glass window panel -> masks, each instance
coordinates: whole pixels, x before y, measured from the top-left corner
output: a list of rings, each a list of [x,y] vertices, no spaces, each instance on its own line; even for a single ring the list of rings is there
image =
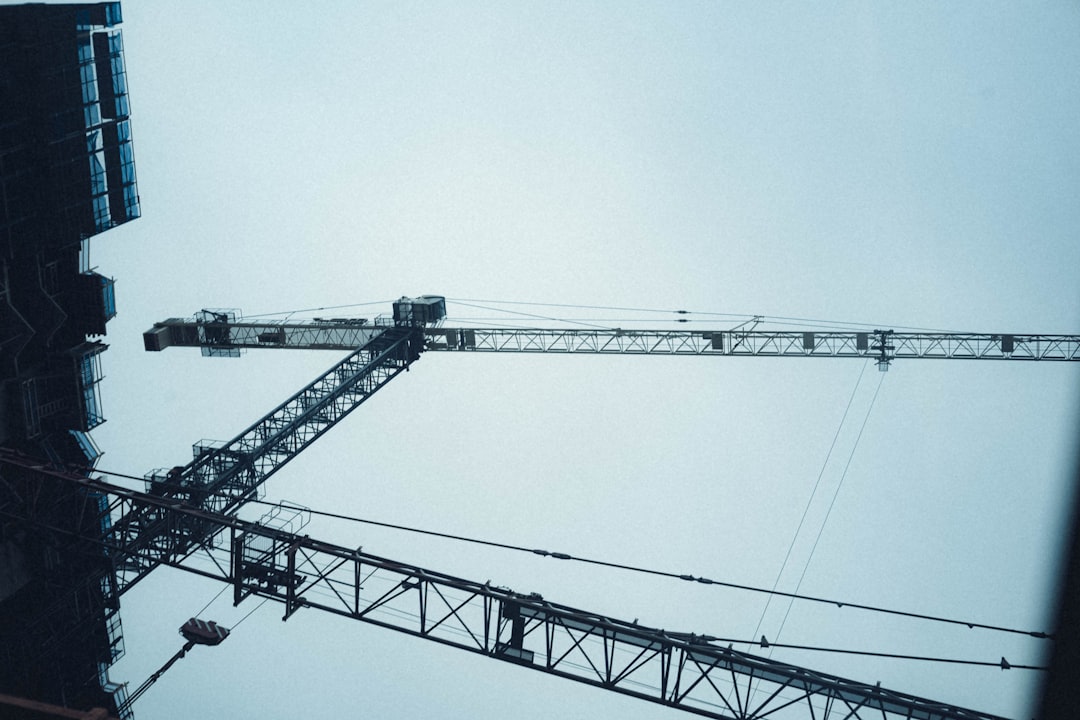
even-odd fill
[[[84,123],[85,127],[91,127],[99,125],[101,122],[100,105],[96,102],[89,105],[84,108]]]
[[[102,292],[104,304],[104,311],[106,319],[110,319],[116,315],[115,296],[115,290],[113,281],[107,278],[101,277],[102,287]]]
[[[90,155],[90,168],[92,191],[94,195],[105,193],[107,189],[105,169],[103,161],[103,153],[97,152]]]
[[[101,195],[93,199],[95,225],[96,230],[105,230],[111,227],[111,217],[108,205],[107,195]]]
[[[122,22],[121,4],[117,1],[106,6],[106,27],[112,27]]]
[[[121,165],[121,171],[122,183],[125,185],[129,185],[135,182],[134,164],[131,162],[126,162]]]
[[[82,83],[82,97],[84,105],[89,105],[98,101],[98,94],[97,90],[96,79],[92,79]]]
[[[141,213],[139,205],[136,186],[134,184],[123,187],[126,219],[132,219],[140,217]]]

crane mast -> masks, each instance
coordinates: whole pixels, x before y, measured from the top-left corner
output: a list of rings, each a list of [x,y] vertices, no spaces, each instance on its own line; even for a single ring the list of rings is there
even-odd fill
[[[264,481],[420,357],[423,342],[422,327],[442,317],[442,299],[395,302],[395,317],[360,332],[348,332],[344,337],[363,343],[346,357],[230,441],[217,445],[195,445],[193,460],[186,465],[152,472],[146,478],[150,491],[219,513],[231,513],[255,496]],[[111,529],[123,547],[130,548],[118,570],[118,588],[122,595],[156,567],[191,551],[202,543],[214,543],[216,529],[190,519],[177,523],[152,507],[120,516]],[[218,315],[198,325],[196,336],[211,340],[218,336]]]
[[[199,346],[205,355],[237,356],[247,348],[347,350],[348,356],[226,444],[197,446],[189,464],[148,473],[146,494],[75,476],[66,478],[110,499],[108,529],[101,539],[116,562],[119,591],[124,592],[161,564],[231,583],[236,603],[253,594],[284,603],[286,619],[301,607],[317,608],[629,695],[714,718],[784,717],[793,708],[809,711],[812,718],[855,715],[868,709],[885,718],[959,719],[994,717],[873,687],[721,647],[707,636],[661,631],[547,602],[535,595],[524,595],[242,521],[234,513],[247,501],[256,497],[262,482],[426,352],[488,352],[785,357],[845,357],[871,359],[884,371],[895,358],[1080,361],[1080,335],[909,333],[881,330],[846,332],[781,332],[735,329],[683,330],[444,328],[445,299],[436,295],[395,301],[392,316],[368,320],[325,319],[302,322],[254,322],[238,320],[234,312],[204,310],[191,319],[166,319],[143,334],[147,351]],[[213,570],[189,562],[195,557],[209,556]],[[656,691],[640,689],[643,675]],[[772,689],[751,694],[751,684]]]

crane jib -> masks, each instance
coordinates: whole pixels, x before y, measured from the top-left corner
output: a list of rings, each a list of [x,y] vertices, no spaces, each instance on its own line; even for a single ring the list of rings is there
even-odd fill
[[[895,359],[963,359],[1080,361],[1080,335],[1046,334],[903,333],[886,330],[831,332],[785,331],[572,329],[470,328],[423,327],[424,350],[441,351],[687,355],[786,357],[843,357],[872,359],[885,365]],[[173,319],[159,323],[143,335],[146,350],[156,351],[175,346],[201,347],[206,354],[238,356],[241,350],[258,348],[352,350],[368,342],[387,326],[362,320],[315,321],[299,323],[261,323]]]
[[[819,717],[821,704],[838,706],[860,716],[866,713],[884,720],[1004,720],[997,716],[938,702],[736,650],[707,635],[666,631],[551,602],[535,593],[524,594],[386,558],[112,484],[102,480],[49,468],[27,458],[5,456],[0,460],[35,471],[42,483],[74,483],[109,499],[110,510],[130,516],[185,518],[229,534],[227,543],[202,543],[187,554],[170,557],[166,565],[233,585],[235,604],[255,595],[282,603],[286,619],[301,608],[317,609],[633,697],[720,720],[745,717],[790,717],[787,710],[802,710],[810,717]],[[120,561],[153,554],[153,548],[126,544],[121,536],[108,532],[97,541]],[[197,620],[184,634],[190,641],[216,645],[229,631]]]
[[[630,354],[865,358],[886,362],[899,358],[1033,360],[1080,361],[1080,335],[1013,335],[957,333],[897,333],[892,331],[814,332],[628,330],[577,330],[472,328],[438,328],[425,330],[428,350],[451,351]]]

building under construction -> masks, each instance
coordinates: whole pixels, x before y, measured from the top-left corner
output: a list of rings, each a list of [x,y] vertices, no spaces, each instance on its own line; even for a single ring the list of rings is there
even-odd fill
[[[133,159],[119,1],[89,5],[28,5],[0,7],[0,408],[0,446],[7,455],[24,459],[22,466],[7,464],[0,468],[0,693],[75,708],[104,708],[117,715],[123,689],[109,681],[107,668],[123,654],[114,566],[101,544],[95,541],[109,526],[103,497],[42,476],[33,469],[34,462],[92,469],[99,454],[89,432],[104,421],[99,386],[106,323],[115,313],[114,283],[90,265],[90,239],[140,215]],[[43,717],[40,713],[4,707],[5,717]]]

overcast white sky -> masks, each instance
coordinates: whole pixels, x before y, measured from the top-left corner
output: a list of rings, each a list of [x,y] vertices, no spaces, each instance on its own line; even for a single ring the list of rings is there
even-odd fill
[[[601,3],[264,2],[258,5],[125,2],[124,34],[143,218],[93,241],[99,271],[117,278],[118,316],[108,327],[101,468],[135,474],[188,461],[193,441],[230,438],[337,360],[333,354],[251,353],[239,360],[206,360],[193,351],[143,354],[139,335],[155,321],[210,307],[238,307],[250,314],[439,293],[448,297],[741,313],[989,332],[1079,332],[1080,75],[1080,10],[1075,3]],[[862,367],[862,361],[820,360],[470,356],[430,354],[269,482],[269,497],[362,516],[756,585],[774,582]],[[801,591],[1008,626],[1046,630],[1072,466],[1080,379],[1073,365],[910,361],[887,372]],[[218,648],[197,648],[135,706],[139,718],[207,717],[676,718],[673,711],[342,619],[302,611],[282,624],[280,608],[267,603]],[[310,535],[648,625],[732,637],[751,637],[764,607],[762,597],[454,546],[364,527],[312,522]],[[779,638],[785,642],[1038,664],[1045,646],[998,635],[796,605]],[[1038,675],[777,651],[773,657],[921,696],[1023,718]],[[127,655],[111,674],[136,686],[181,646],[177,628],[219,591],[196,577],[161,569],[123,599]],[[880,378],[869,367],[780,586],[794,588]],[[232,609],[226,593],[203,616],[234,625],[256,601]],[[773,604],[760,631],[774,640],[785,608]],[[475,311],[450,303],[452,317]]]

